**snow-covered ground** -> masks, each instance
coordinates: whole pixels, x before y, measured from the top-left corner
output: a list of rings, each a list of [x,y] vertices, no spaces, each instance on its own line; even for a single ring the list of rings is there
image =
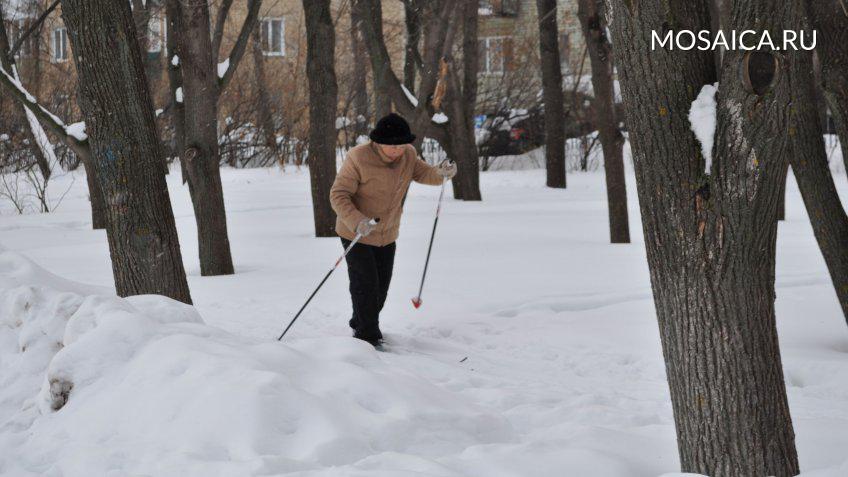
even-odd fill
[[[60,208],[52,214],[0,215],[0,307],[0,474],[13,476],[170,475],[423,476],[656,476],[679,469],[672,416],[652,301],[632,174],[628,181],[633,245],[609,245],[603,173],[571,173],[567,190],[545,189],[543,170],[483,173],[483,203],[445,202],[421,309],[412,308],[439,189],[414,184],[407,199],[393,282],[381,325],[393,351],[383,354],[348,336],[349,299],[344,267],[334,275],[282,343],[274,340],[342,250],[338,239],[313,239],[307,172],[290,169],[284,174],[275,169],[223,170],[230,236],[237,274],[225,277],[200,277],[191,201],[176,172],[168,178],[195,309],[158,297],[114,298],[105,233],[91,230],[84,176],[63,176],[50,188],[61,192],[75,179]],[[808,477],[845,477],[848,467],[848,334],[794,182],[790,180],[786,221],[780,224],[777,266],[778,322],[790,403],[802,468]],[[848,179],[841,173],[834,178],[847,205]]]

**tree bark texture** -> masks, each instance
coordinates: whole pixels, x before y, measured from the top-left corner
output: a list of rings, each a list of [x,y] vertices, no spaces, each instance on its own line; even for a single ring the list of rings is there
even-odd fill
[[[257,122],[263,133],[265,145],[273,155],[274,161],[284,168],[285,166],[284,158],[280,156],[277,144],[275,123],[271,107],[271,101],[268,91],[265,73],[265,58],[262,50],[260,37],[261,29],[258,24],[254,29],[252,36],[252,48],[255,86],[258,94],[256,108]]]
[[[406,35],[403,74],[403,83],[408,90],[414,94],[416,90],[415,85],[417,62],[419,58],[419,52],[418,47],[421,37],[421,23],[419,6],[417,2],[405,2],[404,6]]]
[[[371,61],[372,73],[373,92],[375,115],[375,121],[392,112],[391,101],[391,97],[388,91],[389,87],[389,80],[388,76],[392,74],[390,64],[386,62],[377,62]],[[383,34],[382,19],[382,5],[381,1],[371,2],[372,12],[368,15],[361,15],[362,21],[370,23],[370,27],[382,38]]]
[[[181,159],[185,164],[189,189],[196,218],[201,272],[202,276],[233,274],[234,270],[230,249],[219,164],[217,106],[219,91],[216,56],[212,50],[208,2],[181,2],[177,0],[169,0],[181,24],[181,30],[175,31],[178,47],[183,94],[184,114],[184,149],[181,153]]]
[[[450,65],[446,79],[448,85],[445,103],[450,114],[448,124],[451,138],[449,156],[455,160],[457,165],[457,175],[452,179],[454,198],[469,201],[478,201],[482,199],[479,182],[479,160],[474,131],[474,117],[477,94],[477,80],[479,56],[477,43],[478,37],[478,2],[474,0],[463,0],[457,10],[462,22],[462,62],[461,67],[455,62],[449,45],[446,49],[446,57]]]
[[[563,125],[564,111],[564,102],[562,88],[562,79],[557,20],[557,0],[536,0],[538,21],[541,71],[542,75],[545,125],[546,183],[548,187],[557,188],[566,188],[565,152],[565,137]]]
[[[790,73],[783,71],[775,86],[762,95],[745,91],[738,70],[745,52],[732,50],[725,55],[717,101],[717,125],[711,170],[705,174],[705,162],[688,120],[689,107],[703,86],[717,81],[713,53],[650,48],[652,29],[661,28],[700,31],[711,27],[707,0],[608,0],[606,14],[613,36],[633,154],[648,261],[675,421],[682,471],[706,474],[714,477],[791,476],[799,471],[776,331],[774,277],[778,197],[785,170],[790,101]],[[797,28],[795,4],[776,0],[751,0],[733,5],[730,29],[770,30],[772,37],[779,37],[778,30]],[[760,76],[753,82],[763,87]]]
[[[178,0],[166,0],[167,27],[166,40],[168,55],[167,69],[170,97],[171,101],[170,118],[174,133],[172,155],[179,158],[185,149],[185,114],[184,103],[178,100],[178,92],[182,86],[182,80],[179,61],[174,61],[180,58],[176,32],[181,30],[180,12]],[[181,174],[183,183],[186,183],[188,176],[184,161],[180,161]]]
[[[616,114],[613,75],[613,60],[611,46],[606,35],[606,23],[602,14],[603,0],[579,0],[578,14],[585,39],[592,70],[592,82],[594,94],[593,105],[595,120],[603,151],[611,243],[630,243],[630,238],[623,154],[624,139],[618,127],[620,121]]]
[[[786,212],[786,189],[789,171],[787,167],[787,173],[784,178],[781,184],[781,191],[779,192],[778,215],[778,220],[781,221],[785,220]]]
[[[85,170],[91,208],[92,228],[96,230],[102,229],[106,229],[107,225],[106,205],[105,200],[98,181],[96,168],[92,162],[92,157],[80,158]]]
[[[818,31],[817,52],[821,63],[822,77],[821,84],[827,104],[834,120],[841,146],[842,155],[846,170],[848,176],[848,15],[842,7],[846,4],[841,0],[805,0],[808,4],[813,26]]]
[[[337,85],[334,67],[335,35],[330,8],[330,0],[303,0],[307,34],[307,74],[309,86],[309,148],[307,157],[310,174],[316,237],[335,237],[335,214],[330,206],[329,193],[336,176],[336,137],[335,122],[337,106]]]
[[[828,269],[843,314],[848,324],[848,218],[840,200],[829,166],[823,135],[823,130],[815,96],[816,83],[813,76],[812,53],[804,51],[786,53],[792,57],[792,98],[794,106],[791,110],[791,121],[788,132],[793,147],[790,154],[791,169],[797,181],[814,233]],[[845,24],[848,29],[848,17]]]
[[[362,37],[361,20],[355,8],[351,8],[350,12],[351,24],[351,46],[355,67],[353,73],[353,109],[356,116],[355,129],[356,136],[368,135],[369,131],[369,120],[371,117],[369,110],[369,97],[367,79],[367,70],[364,65],[368,64],[368,59],[364,41]]]
[[[80,106],[84,116],[92,154],[92,163],[107,206],[107,233],[117,293],[121,296],[144,294],[161,294],[187,303],[191,301],[181,256],[175,224],[161,162],[163,157],[155,126],[153,111],[129,3],[104,0],[62,0],[62,16],[68,29],[79,79]]]
[[[151,21],[158,21],[151,13],[152,4],[144,0],[131,0],[132,6],[132,10],[136,33],[139,43],[140,51],[145,67],[145,71],[148,83],[148,88],[151,92],[151,99],[153,91],[155,91],[161,75],[161,62],[158,56],[151,57],[149,54],[150,38],[149,33]]]

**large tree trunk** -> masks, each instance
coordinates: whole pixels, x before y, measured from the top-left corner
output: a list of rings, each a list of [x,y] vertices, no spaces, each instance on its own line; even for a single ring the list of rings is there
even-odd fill
[[[776,331],[774,277],[778,195],[786,164],[786,142],[772,140],[785,134],[788,126],[790,81],[784,76],[767,95],[749,94],[740,83],[739,65],[745,52],[731,51],[725,56],[718,99],[716,141],[710,175],[705,174],[705,162],[688,120],[689,107],[703,85],[716,82],[713,52],[650,49],[651,31],[664,23],[676,30],[707,30],[711,26],[706,0],[607,0],[607,14],[613,36],[635,166],[645,242],[675,420],[682,471],[706,474],[714,477],[791,476],[799,471]],[[752,0],[735,4],[730,27],[739,31],[769,29],[773,38],[779,37],[777,30],[797,28],[796,13],[788,10],[791,3]]]
[[[375,121],[392,112],[391,102],[391,97],[388,91],[389,87],[389,79],[388,77],[391,73],[391,65],[387,63],[371,61],[372,73],[373,92],[375,115]],[[382,5],[381,1],[371,2],[372,14],[367,16],[361,14],[362,21],[370,22],[370,26],[381,38],[383,34],[382,21]]]
[[[260,41],[261,27],[257,24],[252,34],[252,46],[255,86],[257,90],[258,101],[256,107],[257,123],[262,131],[266,148],[270,151],[274,158],[274,161],[284,168],[285,163],[279,152],[276,137],[276,129],[273,114],[271,108],[271,100],[269,96],[265,74],[265,60]]]
[[[176,32],[183,89],[185,149],[180,155],[188,175],[188,183],[197,225],[201,274],[205,276],[233,274],[234,270],[229,243],[223,194],[219,165],[219,156],[217,132],[217,101],[219,91],[216,56],[213,52],[210,31],[209,7],[206,2],[176,2],[182,29]]]
[[[823,138],[823,130],[815,96],[815,81],[813,75],[812,52],[787,52],[793,56],[792,87],[793,110],[791,126],[788,130],[793,147],[790,157],[792,171],[797,181],[820,249],[827,265],[836,294],[845,318],[848,323],[848,218],[840,200],[829,166]],[[848,26],[848,17],[844,19]]]
[[[819,116],[820,121],[819,121],[824,129],[828,123],[829,115],[829,110],[823,87],[821,87],[822,83],[822,67],[820,58],[815,53],[814,49],[812,62],[814,87],[814,95],[816,106]],[[807,25],[811,25],[811,21],[807,20]],[[846,15],[846,22],[848,22],[848,15]],[[848,72],[848,65],[846,68],[846,72]],[[848,3],[846,3],[846,8],[848,8]],[[808,11],[812,10],[808,6]]]
[[[184,104],[181,97],[182,80],[179,59],[179,45],[177,39],[177,32],[181,31],[180,10],[178,0],[166,0],[167,27],[166,42],[168,52],[167,67],[169,90],[171,102],[170,113],[170,119],[174,134],[172,148],[170,154],[174,157],[180,157],[185,149],[185,113]],[[188,175],[185,166],[185,161],[180,160],[182,183],[186,183]]]
[[[843,8],[846,4],[841,0],[808,0],[813,24],[819,35],[817,46],[817,52],[821,63],[822,77],[822,86],[825,98],[834,120],[840,142],[847,175],[848,175],[848,13]]]
[[[726,0],[708,0],[711,28],[712,32],[717,32],[720,30],[726,35],[728,35],[727,27],[729,24],[729,17],[725,14],[730,12],[726,9],[730,6],[726,4]],[[716,71],[720,71],[721,67],[724,50],[721,48],[716,48],[713,53]]]
[[[404,5],[406,35],[403,74],[403,83],[408,90],[414,94],[416,90],[415,83],[417,65],[416,65],[419,54],[418,46],[421,38],[421,28],[420,9],[417,2],[406,2]]]
[[[545,115],[545,147],[547,186],[555,188],[566,188],[565,151],[565,136],[563,126],[564,112],[561,65],[558,41],[557,14],[557,0],[536,0],[539,32],[539,41]]]
[[[353,81],[353,107],[356,118],[355,126],[354,130],[357,137],[365,135],[367,136],[369,132],[369,120],[370,116],[369,107],[369,100],[367,80],[367,68],[368,60],[362,33],[361,24],[362,20],[357,13],[357,8],[351,8],[350,12],[351,24],[351,47],[354,60]]]
[[[611,243],[630,243],[625,176],[624,172],[623,149],[624,139],[618,127],[619,121],[616,115],[613,76],[613,61],[611,47],[606,36],[606,23],[601,14],[603,6],[602,0],[580,0],[578,9],[581,25],[587,46],[588,54],[591,62],[594,97],[593,102],[596,126],[602,143],[607,194]]]
[[[781,189],[779,193],[778,214],[778,220],[781,221],[785,220],[786,214],[786,197],[788,174],[788,162],[787,164],[787,172],[784,177],[781,183]]]
[[[92,228],[96,230],[101,229],[106,229],[107,225],[107,211],[104,197],[97,178],[97,170],[92,162],[94,158],[80,158],[85,170],[91,208]]]
[[[139,44],[140,52],[143,62],[152,104],[156,104],[155,92],[157,91],[161,76],[161,63],[159,55],[150,55],[150,43],[151,21],[158,23],[159,19],[152,16],[152,9],[156,7],[150,1],[144,0],[131,0],[134,24],[137,37]],[[169,173],[168,162],[167,158],[163,158],[163,162],[162,167],[167,175]]]
[[[335,215],[329,202],[329,193],[336,176],[336,138],[335,121],[337,105],[337,86],[334,65],[335,37],[334,27],[330,11],[330,0],[303,0],[307,34],[307,74],[309,86],[309,138],[308,163],[310,172],[314,219],[316,236],[321,237],[335,236]]]
[[[462,70],[457,69],[450,52],[450,47],[446,47],[447,55],[451,65],[446,79],[448,96],[446,100],[450,113],[448,125],[450,132],[449,155],[457,164],[457,174],[452,180],[455,198],[468,201],[478,201],[482,199],[479,182],[480,174],[479,158],[474,135],[474,116],[477,97],[477,80],[479,56],[477,43],[478,37],[478,2],[474,0],[464,0],[458,12],[462,19]],[[451,42],[450,36],[446,41]]]
[[[107,203],[107,233],[117,293],[121,296],[144,294],[161,294],[187,303],[191,301],[181,256],[177,234],[164,174],[161,167],[162,153],[155,126],[154,116],[134,28],[129,3],[106,0],[62,0],[62,16],[68,29],[79,80],[80,107],[85,118],[96,177]]]
[[[152,6],[145,0],[131,0],[134,25],[139,45],[141,56],[145,66],[145,72],[151,96],[155,90],[155,82],[157,79],[154,72],[150,70],[151,66],[151,61],[148,56],[149,46],[149,33],[151,17],[150,7]]]

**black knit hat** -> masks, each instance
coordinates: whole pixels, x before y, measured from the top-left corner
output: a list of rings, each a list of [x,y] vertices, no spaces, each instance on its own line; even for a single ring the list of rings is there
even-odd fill
[[[369,136],[372,141],[376,143],[390,145],[398,145],[411,143],[415,140],[416,136],[411,133],[408,123],[403,117],[395,113],[390,113],[379,120],[376,126],[371,132]]]

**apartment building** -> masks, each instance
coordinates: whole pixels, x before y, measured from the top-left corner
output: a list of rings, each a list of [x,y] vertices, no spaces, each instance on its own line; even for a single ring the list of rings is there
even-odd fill
[[[222,127],[250,120],[256,98],[256,61],[262,61],[267,94],[271,107],[279,117],[280,133],[298,136],[304,133],[308,120],[308,94],[305,78],[305,24],[301,0],[264,0],[261,11],[259,26],[234,79],[221,101],[220,110]],[[484,112],[506,102],[518,107],[537,98],[540,85],[538,62],[538,27],[535,0],[479,0],[479,109]],[[68,34],[58,8],[47,19],[36,35],[24,43],[16,56],[24,82],[49,107],[68,120],[76,120],[74,71]],[[144,44],[146,68],[156,109],[166,108],[170,100],[167,79],[167,22],[163,0],[131,0],[132,6],[146,5],[148,20]],[[371,70],[367,62],[353,53],[350,23],[350,0],[333,0],[332,7],[337,26],[335,54],[339,87],[340,115],[349,114],[351,99],[351,78],[357,69]],[[576,0],[560,0],[558,12],[563,71],[567,76],[588,72],[588,61],[585,57],[582,35],[576,13]],[[404,8],[401,0],[383,0],[384,34],[394,70],[402,76],[405,35]],[[8,31],[13,43],[52,1],[46,0],[0,0],[4,2]],[[234,43],[247,12],[247,0],[235,0],[225,26],[220,56],[224,59]],[[217,1],[212,1],[213,26],[217,11]]]

